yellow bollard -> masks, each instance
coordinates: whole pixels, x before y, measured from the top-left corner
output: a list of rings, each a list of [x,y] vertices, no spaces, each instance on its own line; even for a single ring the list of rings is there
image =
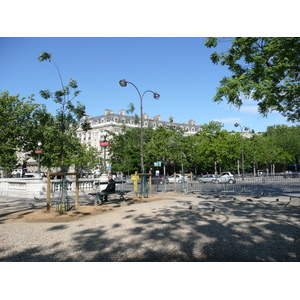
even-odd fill
[[[131,175],[131,179],[133,180],[134,186],[134,192],[136,193],[136,197],[138,197],[138,183],[139,175],[138,177],[137,172],[134,172],[136,173]]]

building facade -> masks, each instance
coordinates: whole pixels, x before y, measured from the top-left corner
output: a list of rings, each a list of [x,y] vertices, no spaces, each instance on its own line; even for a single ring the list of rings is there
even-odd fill
[[[108,130],[117,134],[120,133],[124,125],[129,128],[140,127],[141,125],[140,120],[136,123],[134,116],[125,115],[125,110],[120,110],[118,114],[115,113],[109,109],[106,109],[103,115],[95,117],[86,116],[80,123],[87,121],[90,123],[92,129],[86,132],[82,130],[80,125],[78,131],[77,129],[77,134],[81,142],[82,143],[96,148],[101,150],[100,142],[104,141],[105,138],[109,138],[107,135]],[[160,115],[155,116],[151,119],[145,112],[142,119],[143,127],[151,126],[155,129],[161,126],[165,127],[170,126],[174,126],[183,130],[185,136],[189,135],[193,135],[199,131],[199,126],[197,126],[195,121],[189,119],[188,123],[178,123],[174,122],[174,118],[172,118],[168,121],[162,121]]]
[[[109,153],[107,147],[102,146],[106,144],[103,142],[112,138],[108,135],[108,131],[119,134],[124,126],[130,128],[141,128],[141,120],[136,120],[136,116],[125,115],[125,109],[120,110],[118,114],[109,109],[106,109],[103,115],[95,117],[86,116],[83,120],[79,122],[80,124],[86,121],[90,123],[92,129],[86,132],[82,130],[80,125],[77,131],[77,135],[82,143],[90,147],[94,147],[100,151],[101,158],[105,161],[106,167],[102,168],[103,169],[109,170]],[[150,126],[155,129],[162,126],[164,127],[173,126],[182,129],[184,132],[184,136],[193,135],[200,130],[195,121],[189,119],[188,123],[178,123],[174,122],[174,118],[170,117],[169,121],[162,121],[160,115],[155,116],[151,119],[145,112],[142,116],[142,127],[148,127]]]

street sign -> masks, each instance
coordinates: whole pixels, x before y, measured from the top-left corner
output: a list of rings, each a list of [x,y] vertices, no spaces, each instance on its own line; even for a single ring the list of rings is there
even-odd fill
[[[35,153],[37,154],[41,154],[42,152],[42,150],[36,150]]]
[[[159,167],[163,166],[162,165],[162,162],[160,161],[156,162],[154,162],[154,166]]]
[[[103,146],[109,146],[109,142],[107,141],[103,141],[105,142],[100,142],[100,146],[102,147]]]

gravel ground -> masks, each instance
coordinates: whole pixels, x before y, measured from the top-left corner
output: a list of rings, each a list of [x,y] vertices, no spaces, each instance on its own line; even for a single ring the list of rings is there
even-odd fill
[[[192,262],[196,261],[231,262],[248,262],[279,261],[296,262],[300,261],[300,232],[299,213],[300,207],[297,201],[289,203],[289,197],[263,197],[258,199],[239,196],[233,197],[228,196],[220,197],[196,194],[192,195],[172,195],[162,195],[158,200],[141,202],[137,201],[115,202],[99,206],[90,205],[89,210],[98,211],[98,214],[84,216],[75,220],[69,219],[28,222],[19,217],[14,220],[9,216],[13,208],[8,206],[9,199],[0,199],[0,261],[13,262],[18,261],[41,262],[76,261],[95,262],[124,262],[128,261],[141,262],[173,262],[177,261]],[[19,209],[24,217],[29,212],[27,207]],[[42,206],[44,202],[37,204],[37,200],[31,209],[36,209]],[[17,204],[22,205],[16,199],[12,199]],[[27,206],[32,204],[27,201]]]

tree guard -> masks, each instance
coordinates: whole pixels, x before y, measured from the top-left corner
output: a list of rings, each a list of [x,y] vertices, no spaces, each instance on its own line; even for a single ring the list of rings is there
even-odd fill
[[[47,173],[47,212],[50,212],[50,206],[51,202],[50,195],[51,184],[50,177],[53,176],[61,176],[63,177],[62,186],[62,192],[61,196],[62,202],[64,205],[62,205],[61,210],[64,211],[65,211],[65,198],[66,186],[63,184],[65,183],[64,181],[67,175],[75,175],[76,177],[76,185],[75,204],[75,209],[79,208],[78,207],[79,189],[79,174],[78,172],[72,173],[64,173],[60,172],[56,173],[51,173],[49,170]]]

